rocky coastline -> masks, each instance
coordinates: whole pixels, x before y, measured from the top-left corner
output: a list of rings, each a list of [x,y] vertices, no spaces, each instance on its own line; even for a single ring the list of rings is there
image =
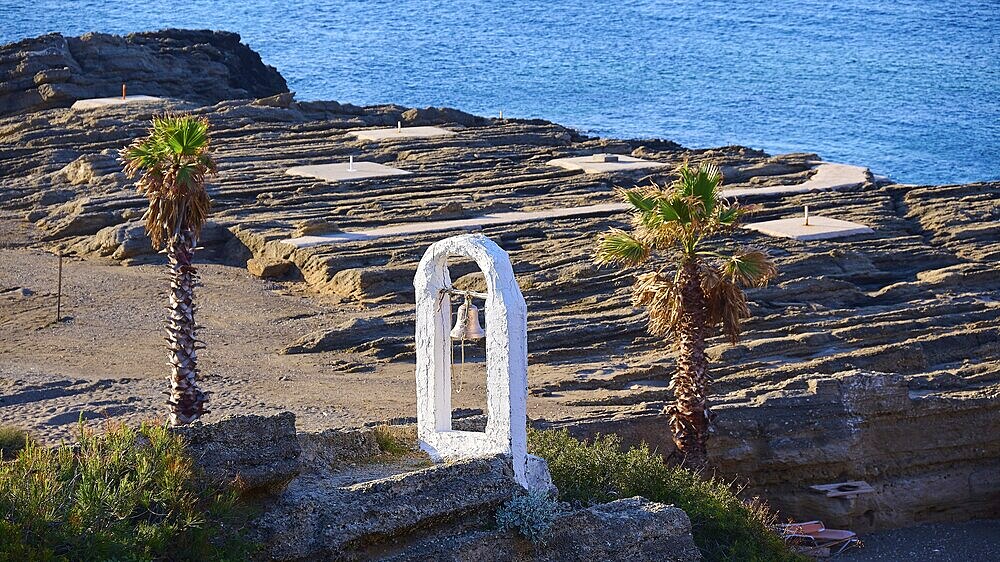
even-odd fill
[[[231,33],[171,30],[117,37],[94,33],[75,39],[53,34],[0,47],[0,349],[1,421],[26,420],[44,437],[64,436],[50,409],[80,402],[124,420],[149,416],[159,405],[146,394],[159,383],[156,367],[86,363],[97,372],[60,371],[38,357],[59,357],[83,336],[106,346],[100,330],[130,330],[125,320],[89,327],[82,320],[55,333],[41,315],[55,299],[29,267],[44,250],[57,252],[107,272],[128,266],[137,280],[151,278],[162,257],[152,252],[139,221],[144,203],[121,173],[115,152],[147,127],[150,118],[167,110],[204,115],[211,123],[220,173],[211,186],[215,212],[198,259],[260,293],[258,314],[280,319],[283,331],[258,352],[275,370],[218,368],[214,388],[253,377],[261,384],[238,401],[220,393],[220,415],[292,409],[305,433],[412,417],[413,309],[412,276],[423,249],[449,231],[304,247],[285,242],[299,236],[504,213],[580,207],[611,202],[614,189],[648,181],[644,174],[589,174],[547,166],[550,159],[608,152],[670,163],[712,161],[722,165],[727,187],[746,189],[740,201],[762,204],[756,221],[798,215],[806,204],[814,213],[867,224],[875,233],[825,241],[798,241],[742,231],[736,241],[767,249],[777,260],[781,276],[772,286],[749,292],[753,317],[740,344],[711,340],[717,432],[710,453],[722,476],[748,480],[747,494],[764,496],[786,516],[817,518],[862,531],[937,521],[1000,517],[1000,219],[1000,182],[937,186],[896,185],[865,173],[862,180],[831,191],[780,193],[761,188],[802,184],[817,173],[816,154],[771,155],[741,146],[690,150],[670,141],[593,138],[545,120],[487,118],[445,108],[363,107],[331,101],[296,102],[280,75]],[[508,250],[529,309],[529,416],[536,427],[565,427],[581,437],[611,432],[669,453],[672,446],[662,424],[673,359],[644,329],[645,316],[629,304],[630,277],[592,266],[593,237],[628,218],[615,212],[483,227],[481,231]],[[287,167],[345,160],[351,156],[404,169],[413,175],[335,184],[285,174]],[[365,141],[346,135],[351,129],[435,124],[459,134],[441,138]],[[134,93],[164,97],[161,101],[85,110],[68,108],[77,99],[117,95],[124,81]],[[809,486],[856,480],[868,482],[873,494],[829,498]],[[482,276],[456,263],[456,286],[481,288]],[[292,296],[318,311],[301,317],[288,312]],[[328,397],[331,382],[357,386]],[[287,389],[290,376],[302,390]],[[667,170],[649,179],[668,180]]]

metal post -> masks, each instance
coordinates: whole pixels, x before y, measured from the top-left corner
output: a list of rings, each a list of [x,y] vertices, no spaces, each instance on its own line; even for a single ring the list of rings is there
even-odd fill
[[[805,226],[809,226],[809,208],[807,204],[805,207],[804,205],[804,224]]]
[[[126,85],[123,81],[122,88],[122,99],[125,100],[126,98]]]
[[[62,281],[63,261],[63,257],[60,253],[58,256],[58,271],[57,294],[57,307],[56,322],[61,321],[61,295]]]

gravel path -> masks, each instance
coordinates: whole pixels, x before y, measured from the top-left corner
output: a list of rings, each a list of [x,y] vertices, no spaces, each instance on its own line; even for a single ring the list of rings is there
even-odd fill
[[[950,523],[932,524],[880,532],[861,536],[866,547],[845,554],[838,559],[856,562],[878,561],[905,562],[983,562],[1000,561],[1000,519],[970,521],[962,523]]]

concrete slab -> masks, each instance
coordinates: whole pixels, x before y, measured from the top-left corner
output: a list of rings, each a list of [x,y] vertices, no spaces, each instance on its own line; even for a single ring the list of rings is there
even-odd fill
[[[667,166],[669,164],[636,158],[624,155],[597,154],[596,155],[568,158],[561,158],[548,161],[549,165],[556,166],[571,170],[581,170],[589,174],[619,172]]]
[[[871,228],[862,224],[820,216],[810,215],[808,225],[804,224],[804,217],[798,217],[753,223],[744,225],[743,228],[756,231],[771,236],[789,238],[802,241],[830,239],[865,234],[870,234],[874,232]]]
[[[83,109],[89,109],[134,103],[145,103],[162,100],[164,98],[142,95],[132,95],[124,98],[120,97],[96,98],[76,100],[70,108],[76,110]]]
[[[371,162],[358,161],[351,163],[338,163],[290,167],[285,172],[290,175],[309,177],[330,182],[352,181],[370,178],[394,176],[411,174],[411,172]]]
[[[416,127],[389,128],[383,129],[366,129],[350,131],[347,134],[361,140],[379,141],[406,138],[422,138],[446,136],[452,136],[456,134],[455,132],[442,128],[430,126],[420,126]]]
[[[806,181],[799,184],[764,187],[723,189],[724,195],[728,197],[737,197],[745,195],[797,194],[817,191],[834,190],[862,185],[868,180],[868,168],[844,164],[823,162],[814,162],[816,173]]]

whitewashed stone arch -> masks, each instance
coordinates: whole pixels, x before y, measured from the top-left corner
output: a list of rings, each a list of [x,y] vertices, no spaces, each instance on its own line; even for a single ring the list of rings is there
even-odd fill
[[[527,310],[524,298],[516,281],[508,255],[496,244],[481,234],[465,234],[444,239],[430,246],[419,263],[414,282],[416,293],[416,377],[418,437],[421,446],[435,461],[506,454],[511,456],[515,478],[527,488],[551,486],[545,462],[526,453],[527,343]],[[485,432],[459,431],[452,429],[451,411],[451,298],[441,290],[452,288],[447,259],[452,256],[461,256],[475,261],[484,274],[488,296],[485,304],[487,419]]]

